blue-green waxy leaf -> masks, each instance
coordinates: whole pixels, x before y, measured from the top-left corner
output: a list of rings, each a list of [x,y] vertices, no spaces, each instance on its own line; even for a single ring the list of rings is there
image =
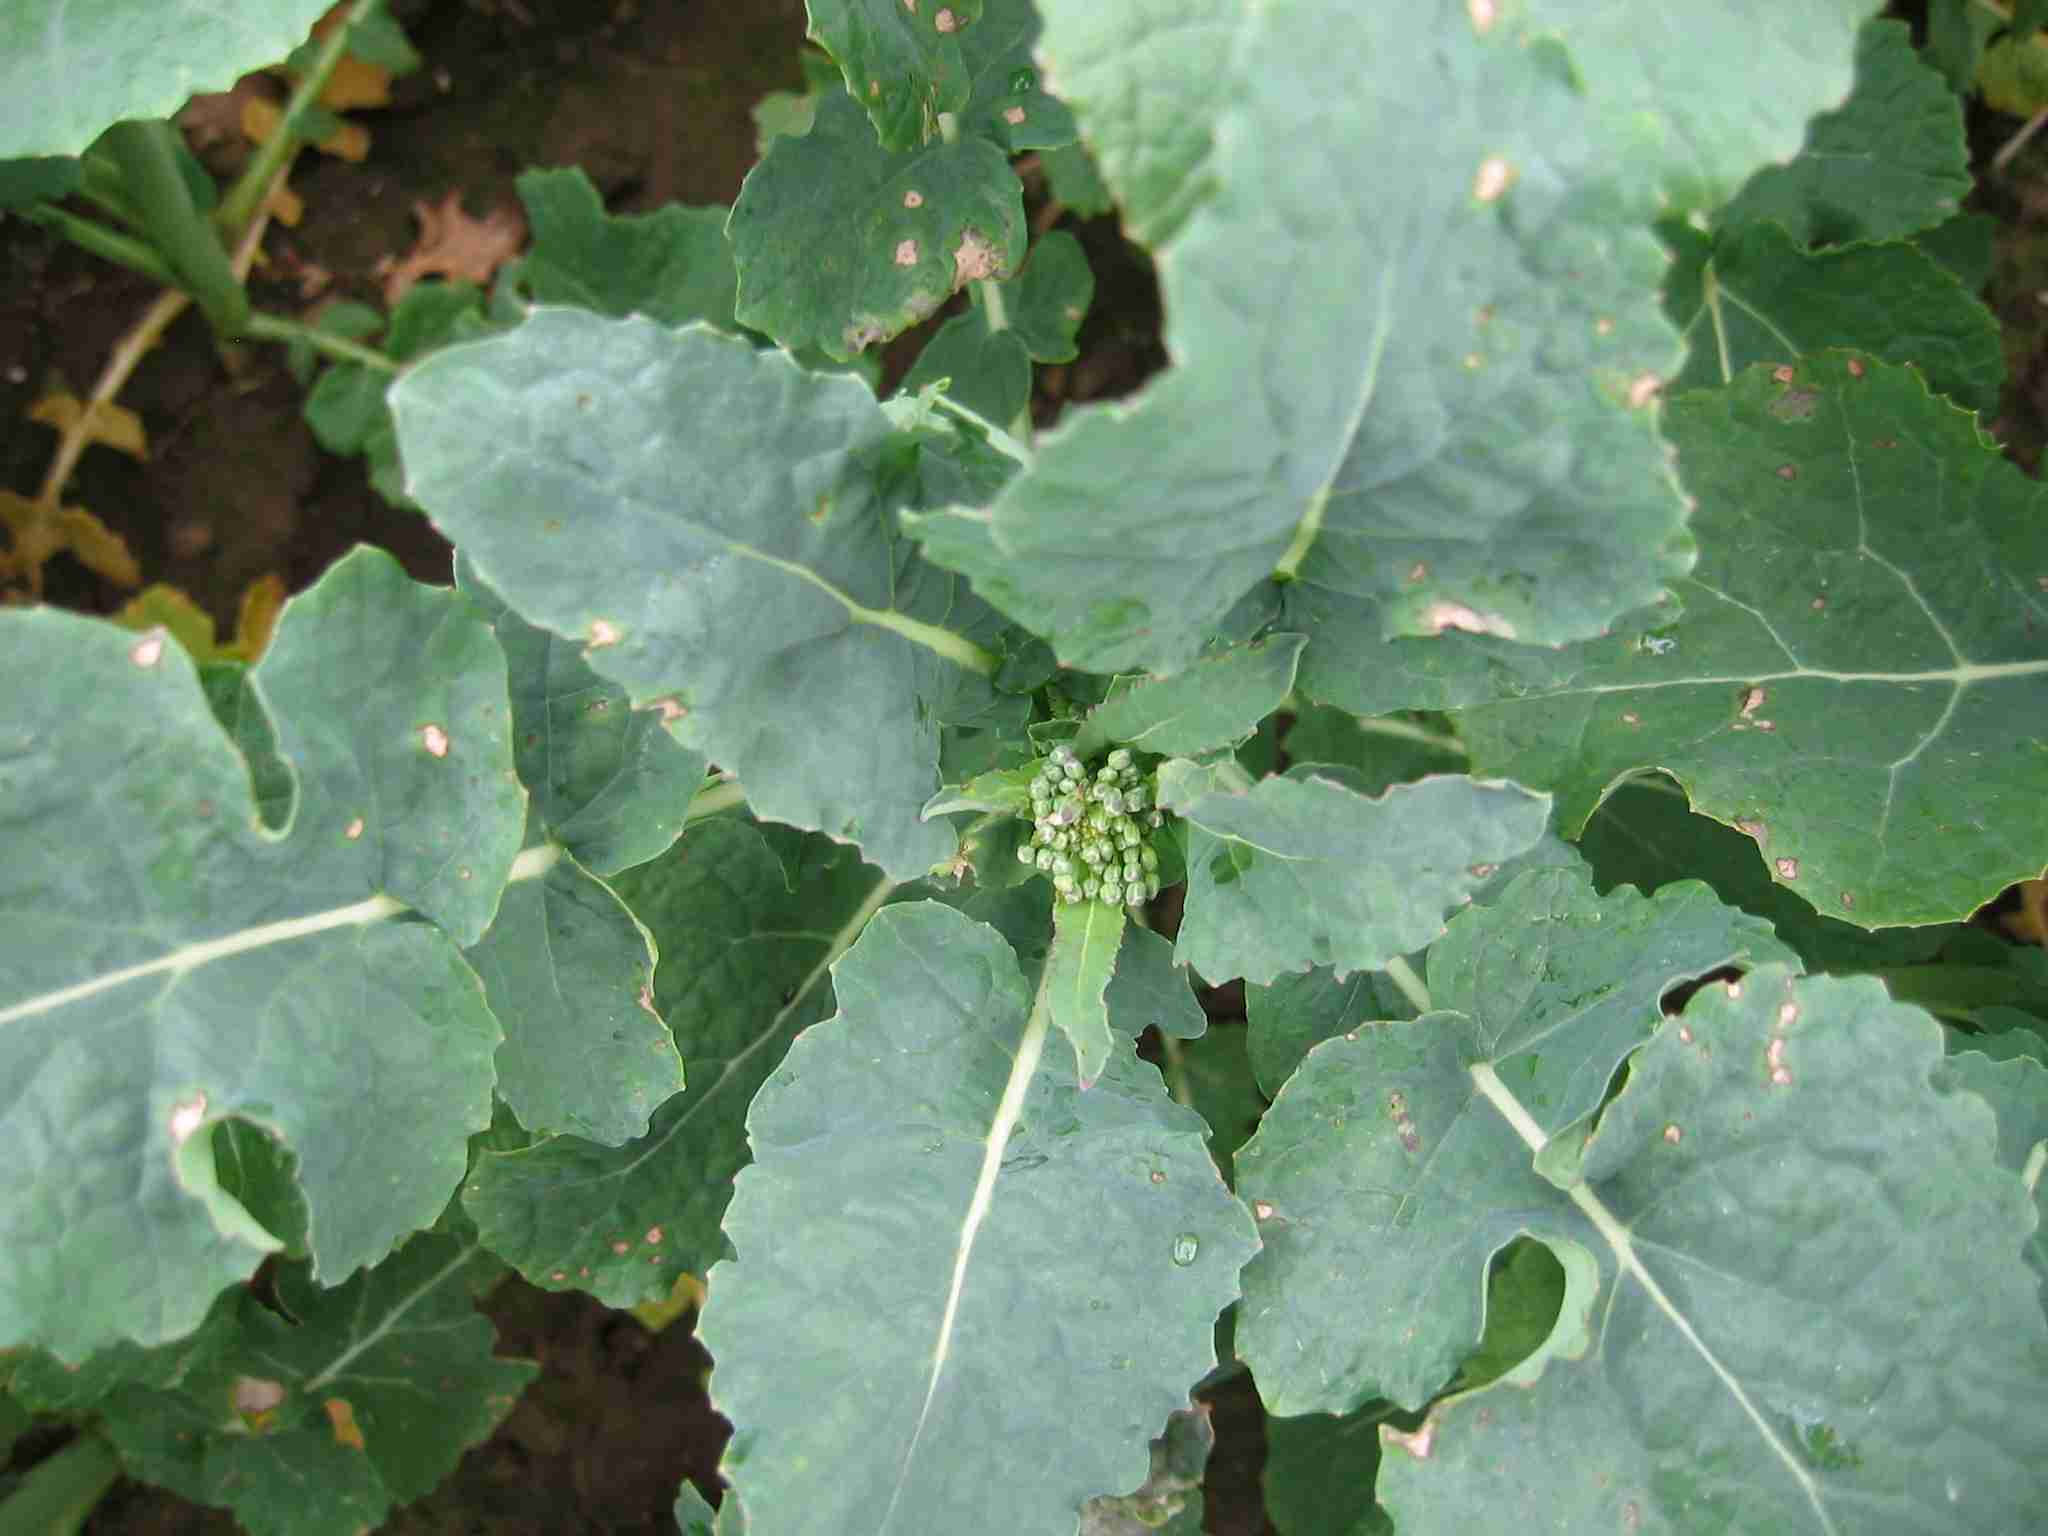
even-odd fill
[[[503,1271],[474,1240],[422,1233],[383,1263],[334,1291],[321,1290],[299,1265],[280,1269],[276,1286],[283,1316],[241,1289],[216,1306],[175,1380],[121,1389],[100,1406],[98,1421],[132,1475],[199,1503],[227,1507],[249,1536],[349,1536],[379,1526],[394,1508],[424,1496],[452,1470],[465,1449],[487,1437],[538,1371],[533,1363],[494,1356],[492,1324],[475,1310],[474,1299]]]
[[[465,952],[506,1035],[496,1055],[497,1091],[528,1132],[570,1132],[612,1146],[646,1132],[650,1113],[683,1085],[682,1065],[668,1031],[645,991],[655,963],[648,935],[606,885],[565,856],[538,878],[509,885],[496,920],[482,942]]]
[[[1175,367],[1136,402],[1074,413],[995,504],[917,527],[934,559],[969,574],[992,603],[1055,641],[1063,661],[1093,670],[1178,670],[1240,597],[1274,571],[1378,603],[1385,634],[1429,635],[1456,628],[1551,645],[1592,635],[1655,597],[1692,557],[1650,405],[1679,352],[1654,299],[1665,265],[1646,220],[1718,203],[1760,160],[1791,153],[1806,114],[1846,90],[1856,0],[1722,0],[1687,11],[1680,44],[1670,17],[1653,26],[1588,0],[1508,8],[1291,0],[1211,17],[1229,55],[1229,89],[1173,66],[1180,93],[1158,91],[1161,55],[1204,28],[1180,8],[1125,24],[1150,43],[1091,60],[1085,85],[1062,81],[1114,183],[1144,179],[1118,155],[1169,105],[1190,114],[1190,149],[1215,125],[1203,175],[1216,185],[1158,255]],[[1099,39],[1104,26],[1052,5],[1044,44],[1056,71],[1074,36]],[[1733,43],[1758,29],[1785,39],[1783,57]],[[1760,67],[1773,77],[1767,103],[1751,76]],[[1189,102],[1196,80],[1215,106]],[[1703,29],[1730,42],[1702,49]]]
[[[617,1308],[666,1297],[681,1271],[701,1275],[728,1250],[719,1226],[736,1172],[746,1163],[745,1108],[797,1033],[831,1011],[826,963],[847,947],[891,886],[851,848],[770,828],[788,842],[792,863],[785,867],[760,828],[724,818],[700,822],[667,854],[610,882],[659,946],[652,1001],[687,1065],[688,1087],[659,1106],[645,1135],[619,1148],[579,1135],[559,1135],[520,1150],[483,1152],[464,1187],[463,1206],[490,1248],[544,1289],[584,1289]]]
[[[1685,787],[1695,808],[1752,836],[1775,878],[1827,914],[1864,927],[1960,920],[2016,880],[2040,874],[2048,841],[2048,799],[2039,792],[2048,755],[2048,531],[2043,492],[1981,437],[1969,416],[1931,395],[1912,370],[1833,352],[1775,369],[1758,366],[1726,388],[1680,396],[1667,415],[1688,486],[1698,498],[1704,555],[1696,576],[1677,585],[1685,615],[1657,631],[1628,630],[1553,661],[1560,673],[1461,712],[1458,725],[1478,768],[1557,793],[1562,831],[1575,834],[1610,788],[1640,769],[1661,767]]]
[[[724,1467],[759,1528],[824,1536],[856,1528],[891,1535],[986,1528],[1028,1536],[1073,1536],[1084,1500],[1145,1481],[1149,1442],[1213,1359],[1213,1325],[1254,1245],[1250,1224],[1215,1176],[1198,1115],[1170,1102],[1157,1075],[1119,1035],[1101,1080],[1082,1092],[1064,1050],[1048,1047],[1048,1002],[1029,993],[1010,948],[996,933],[936,903],[886,907],[833,972],[839,1015],[804,1032],[755,1100],[747,1121],[755,1162],[740,1175],[725,1226],[738,1257],[714,1268],[699,1333],[715,1357],[714,1400],[738,1427]]]
[[[1667,885],[1650,898],[1625,885],[1598,897],[1585,872],[1550,868],[1521,875],[1496,897],[1461,914],[1428,953],[1428,981],[1432,1002],[1466,1015],[1498,1074],[1549,1138],[1596,1110],[1615,1068],[1660,1023],[1660,999],[1673,985],[1733,966],[1801,962],[1765,920],[1722,905],[1708,886],[1696,880]]]
[[[2048,1049],[2031,1030],[2015,1030],[2022,1052],[2000,1058],[1973,1047],[1948,1056],[1935,1071],[1937,1085],[1967,1090],[1985,1098],[1997,1116],[1999,1164],[2019,1176],[2041,1220],[2025,1243],[2024,1256],[2039,1281],[2044,1306],[2048,1306],[2048,1182],[2043,1179],[2044,1166],[2048,1163]],[[1995,1050],[2000,1036],[1988,1040]]]
[[[571,304],[614,317],[638,312],[672,327],[700,320],[727,332],[736,328],[734,309],[737,278],[732,252],[724,234],[727,209],[668,205],[645,215],[622,217],[608,215],[598,191],[581,168],[572,168],[526,171],[516,183],[530,229],[531,247],[517,268],[520,287],[538,303]]]
[[[697,327],[671,332],[641,318],[611,321],[577,311],[539,308],[514,332],[436,355],[401,379],[392,397],[412,490],[494,589],[531,622],[586,643],[585,661],[641,707],[657,705],[678,740],[738,773],[757,814],[857,842],[899,877],[920,873],[954,851],[950,828],[918,818],[937,781],[940,717],[985,682],[952,659],[989,663],[945,622],[970,603],[958,580],[924,567],[892,532],[878,464],[891,427],[863,384],[801,371],[785,356]]]
[[[1340,976],[1332,967],[1318,966],[1304,973],[1279,975],[1269,984],[1246,987],[1248,1053],[1258,1084],[1269,1099],[1275,1096],[1311,1049],[1324,1040],[1379,1021],[1411,1019],[1417,1015],[1417,1006],[1383,970],[1354,970]]]
[[[960,111],[969,99],[971,84],[962,52],[963,34],[978,25],[985,0],[929,0],[919,5],[900,0],[806,0],[810,38],[824,46],[843,71],[847,95],[862,105],[872,122],[871,136],[891,150],[914,149],[937,135],[939,113]]]
[[[1127,923],[1122,906],[1088,899],[1077,903],[1055,902],[1053,932],[1043,985],[1051,1022],[1073,1045],[1078,1083],[1085,1089],[1093,1084],[1108,1060],[1112,1044],[1111,1021],[1105,1000]]]
[[[990,331],[984,308],[980,304],[947,320],[920,352],[916,363],[903,380],[902,389],[912,393],[943,382],[946,396],[992,423],[1004,425],[1014,422],[1029,405],[1031,390],[1031,358],[1022,338],[1011,330]]]
[[[0,12],[0,159],[79,154],[117,119],[171,117],[193,93],[227,90],[241,74],[284,60],[329,6],[328,0],[14,0]]]
[[[1929,256],[1903,241],[1805,251],[1774,222],[1738,226],[1713,242],[1682,223],[1671,230],[1680,254],[1666,291],[1666,310],[1687,335],[1689,354],[1684,368],[1668,387],[1670,393],[1725,383],[1756,362],[1783,364],[1831,347],[1857,348],[1885,361],[1914,364],[1934,389],[1969,409],[1988,413],[1996,408],[2005,370],[1998,325],[1988,308]]]
[[[1782,227],[1799,243],[1845,244],[1914,234],[1950,219],[1972,186],[1961,102],[1914,48],[1909,24],[1896,18],[1865,21],[1858,35],[1853,89],[1840,107],[1816,117],[1808,127],[1803,149],[1786,163],[1762,168],[1714,218],[1719,229],[1766,221]]]
[[[1324,777],[1270,778],[1241,793],[1204,785],[1194,766],[1174,759],[1159,770],[1160,803],[1189,821],[1187,908],[1176,942],[1176,959],[1206,977],[1268,984],[1280,973],[1329,964],[1341,971],[1375,969],[1436,939],[1444,919],[1505,860],[1536,843],[1543,832],[1550,801],[1514,785],[1446,776],[1397,787],[1371,799]]]
[[[1155,1438],[1150,1446],[1151,1468],[1144,1484],[1129,1494],[1093,1497],[1082,1509],[1077,1536],[1201,1536],[1204,1529],[1202,1484],[1216,1436],[1208,1404],[1177,1409],[1168,1421],[1165,1433]]]
[[[591,872],[605,876],[658,857],[681,833],[691,798],[703,783],[708,762],[702,753],[683,747],[666,728],[660,710],[633,711],[624,688],[593,671],[580,645],[525,621],[492,591],[467,557],[457,556],[456,577],[459,588],[489,616],[507,660],[515,764],[547,832]]]
[[[1001,149],[979,136],[942,140],[899,151],[879,146],[856,104],[841,94],[820,99],[812,131],[801,138],[779,137],[747,177],[726,226],[739,271],[737,318],[793,350],[816,344],[833,358],[847,359],[929,317],[958,289],[973,281],[1005,278],[1019,266],[1026,247],[1021,185]]]
[[[1732,986],[1708,986],[1631,1057],[1628,1075],[1563,1188],[1532,1171],[1546,1138],[1467,1017],[1447,1011],[1318,1046],[1239,1156],[1240,1188],[1260,1212],[1267,1249],[1248,1271],[1237,1339],[1270,1402],[1340,1410],[1377,1393],[1417,1406],[1441,1387],[1481,1336],[1480,1285],[1489,1257],[1523,1232],[1552,1248],[1566,1274],[1556,1329],[1535,1354],[1491,1387],[1441,1400],[1414,1434],[1387,1434],[1378,1492],[1401,1532],[1450,1533],[1495,1528],[1502,1508],[1538,1508],[1570,1530],[1897,1532],[2023,1528],[2043,1499],[2048,1329],[2020,1246],[2035,1220],[2026,1191],[1998,1159],[1992,1116],[1980,1098],[1935,1084],[1941,1032],[1924,1013],[1890,1002],[1873,980],[1801,979],[1767,966]],[[1347,1305],[1319,1317],[1317,1275],[1341,1273]],[[1888,1156],[1873,1139],[1912,1138],[1913,1158]],[[1970,1253],[1970,1284],[1958,1287],[1951,1255]]]
[[[1284,634],[1208,654],[1182,673],[1163,679],[1143,678],[1120,684],[1086,718],[1072,748],[1085,759],[1115,743],[1158,755],[1189,757],[1242,743],[1291,691],[1304,637]]]
[[[1207,1017],[1193,991],[1190,971],[1174,962],[1172,941],[1135,922],[1126,926],[1105,999],[1111,1026],[1133,1037],[1152,1027],[1164,1035],[1187,1041],[1201,1037],[1207,1029]]]
[[[318,1274],[336,1282],[436,1216],[465,1167],[465,1136],[488,1123],[498,1027],[460,950],[484,934],[514,866],[526,804],[512,771],[503,656],[484,618],[455,593],[412,585],[388,556],[359,550],[286,608],[272,646],[247,678],[297,786],[287,825],[267,830],[252,797],[249,768],[216,725],[191,664],[164,632],[134,633],[48,609],[0,614],[0,645],[26,682],[7,694],[0,730],[0,797],[14,829],[0,884],[0,1156],[24,1174],[0,1196],[0,1341],[35,1343],[71,1359],[121,1337],[153,1343],[193,1329],[214,1294],[278,1244],[218,1187],[212,1127],[238,1116],[279,1134],[298,1160]]]

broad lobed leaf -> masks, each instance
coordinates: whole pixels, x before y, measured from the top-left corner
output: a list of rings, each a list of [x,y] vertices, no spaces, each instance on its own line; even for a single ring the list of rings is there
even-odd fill
[[[391,392],[413,491],[486,579],[521,614],[559,635],[582,638],[591,669],[623,686],[636,707],[658,706],[679,740],[740,774],[757,814],[858,842],[892,875],[915,876],[952,853],[950,829],[918,819],[937,782],[939,722],[988,692],[982,680],[924,646],[966,643],[944,625],[978,608],[957,580],[923,567],[888,527],[892,493],[882,482],[891,424],[859,381],[802,372],[788,358],[697,327],[672,332],[639,318],[613,322],[573,310],[537,309],[515,332],[437,354],[405,376]]]
[[[93,827],[93,837],[16,837],[0,879],[0,1145],[22,1174],[0,1203],[0,1340],[34,1343],[71,1359],[122,1337],[154,1344],[192,1330],[217,1291],[277,1244],[215,1182],[212,1127],[238,1116],[281,1136],[294,1155],[310,1212],[310,1250],[321,1279],[336,1283],[434,1219],[464,1169],[466,1134],[487,1124],[499,1027],[460,952],[490,926],[518,849],[526,799],[512,772],[504,658],[486,621],[456,593],[413,586],[388,556],[359,550],[286,607],[269,651],[247,678],[297,795],[277,831],[259,819],[248,765],[217,727],[190,662],[161,630],[141,635],[47,609],[0,615],[7,653],[34,684],[7,694],[0,795],[23,827]]]
[[[839,1014],[801,1035],[747,1117],[755,1161],[742,1175],[726,1222],[737,1257],[713,1269],[700,1333],[718,1361],[714,1398],[743,1430],[727,1452],[726,1471],[760,1526],[794,1532],[917,1532],[975,1527],[1071,1536],[1085,1499],[1144,1481],[1148,1442],[1213,1360],[1212,1326],[1256,1242],[1202,1147],[1203,1127],[1118,1038],[1102,1079],[1083,1092],[1063,1051],[1046,1049],[1046,1001],[1029,993],[1010,947],[995,932],[935,903],[886,908],[834,970]]]

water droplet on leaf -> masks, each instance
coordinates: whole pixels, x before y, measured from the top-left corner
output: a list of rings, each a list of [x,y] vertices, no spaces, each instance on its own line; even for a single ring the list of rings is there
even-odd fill
[[[1182,1233],[1175,1238],[1172,1249],[1172,1260],[1178,1266],[1185,1267],[1193,1264],[1199,1253],[1199,1240],[1193,1233]]]

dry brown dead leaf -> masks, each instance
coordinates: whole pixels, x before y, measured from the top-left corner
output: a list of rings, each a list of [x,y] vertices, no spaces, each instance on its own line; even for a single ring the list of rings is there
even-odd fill
[[[523,216],[515,206],[501,206],[479,220],[464,211],[460,191],[450,190],[437,206],[416,201],[413,209],[422,229],[413,250],[392,266],[384,281],[385,306],[394,307],[412,285],[425,276],[439,276],[479,284],[487,283],[501,266],[518,254],[526,238]]]

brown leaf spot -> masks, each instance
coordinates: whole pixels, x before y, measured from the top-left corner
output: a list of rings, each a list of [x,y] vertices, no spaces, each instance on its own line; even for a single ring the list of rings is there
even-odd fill
[[[1655,398],[1661,389],[1663,381],[1660,376],[1647,372],[1637,376],[1631,383],[1627,395],[1628,404],[1631,409],[1639,409],[1648,404]]]
[[[1467,0],[1468,15],[1476,32],[1483,36],[1493,26],[1498,18],[1498,0]]]
[[[1768,834],[1766,823],[1758,819],[1738,818],[1733,824],[1734,828],[1755,840],[1761,846],[1767,842]]]
[[[1678,1032],[1679,1038],[1683,1044],[1692,1044],[1694,1037],[1688,1026],[1681,1025]]]
[[[895,249],[893,258],[896,265],[903,267],[912,267],[917,263],[919,251],[917,240],[910,238],[906,238],[898,243]]]
[[[610,1246],[615,1255],[623,1256],[629,1252],[631,1244],[623,1240],[615,1240]]]
[[[941,34],[950,34],[957,30],[959,24],[956,15],[951,9],[942,8],[934,15],[934,28]]]
[[[1795,376],[1795,371],[1790,365],[1780,365],[1773,369],[1773,380],[1782,384],[1790,384]]]
[[[955,276],[954,287],[959,288],[969,282],[987,280],[1000,274],[1002,264],[995,246],[977,231],[969,230],[963,234],[960,243],[953,253]]]
[[[446,758],[450,748],[450,739],[444,730],[438,725],[430,724],[423,727],[420,733],[423,746],[430,755],[436,758]]]
[[[1791,390],[1769,404],[1768,409],[1773,416],[1782,421],[1804,421],[1814,416],[1820,398],[1817,392],[1809,390]]]
[[[268,1414],[283,1403],[287,1395],[285,1386],[274,1380],[244,1376],[236,1378],[232,1387],[232,1399],[235,1412],[246,1417]]]
[[[1516,631],[1512,623],[1498,615],[1482,615],[1465,605],[1440,600],[1430,605],[1422,616],[1422,624],[1429,633],[1439,634],[1449,627],[1474,633],[1493,635],[1505,639],[1515,639]]]
[[[923,194],[915,189],[905,191],[903,202],[903,206],[908,209],[916,209],[922,206],[925,200]]]
[[[1774,472],[1781,480],[1789,482],[1798,479],[1798,470],[1795,465],[1787,463],[1778,467]]]
[[[1765,702],[1766,694],[1762,687],[1752,687],[1747,692],[1741,707],[1741,716],[1746,719],[1752,717],[1757,709]]]
[[[146,669],[155,667],[161,659],[165,649],[166,637],[162,630],[155,630],[144,636],[130,648],[129,658],[134,665]]]
[[[1417,561],[1409,570],[1406,575],[1406,580],[1412,584],[1421,582],[1427,577],[1428,569],[1425,563]]]
[[[1595,330],[1597,335],[1604,337],[1612,334],[1615,328],[1615,323],[1611,318],[1601,317],[1595,321]]]
[[[1845,890],[1840,893],[1840,904],[1845,909],[1853,909],[1855,902],[1853,893]]]
[[[1026,110],[1020,106],[1012,106],[1005,109],[1002,115],[1007,123],[1013,126],[1022,125],[1026,119]]]
[[[1256,1220],[1263,1221],[1270,1220],[1275,1214],[1275,1207],[1268,1202],[1261,1200],[1253,1201],[1253,1213]]]
[[[1847,361],[1847,369],[1851,376],[1859,379],[1863,377],[1866,371],[1863,362],[1859,359],[1852,357]]]
[[[338,1396],[324,1400],[323,1407],[330,1422],[333,1439],[341,1446],[360,1451],[365,1449],[365,1441],[355,1418],[351,1404]]]
[[[344,829],[344,835],[347,840],[354,841],[360,839],[365,829],[365,820],[359,816],[352,819]]]
[[[1824,596],[1816,596],[1810,603],[1810,609],[1817,612],[1825,609],[1826,605],[1826,600]]]
[[[1628,726],[1639,726],[1641,722],[1638,713],[1631,711],[1625,711],[1620,718]]]
[[[1511,186],[1518,175],[1514,168],[1506,159],[1499,156],[1488,156],[1481,164],[1475,176],[1472,195],[1477,201],[1490,202],[1498,200]]]
[[[1799,873],[1799,865],[1796,858],[1782,857],[1775,861],[1775,869],[1780,877],[1787,880],[1796,879]]]
[[[1682,1138],[1682,1132],[1680,1127],[1674,1123],[1666,1126],[1663,1132],[1663,1139],[1668,1143],[1674,1145],[1679,1144]]]
[[[1411,1434],[1383,1425],[1380,1431],[1383,1443],[1399,1446],[1418,1460],[1426,1460],[1431,1453],[1436,1420],[1430,1419],[1425,1421],[1419,1430]]]
[[[650,1245],[659,1245],[663,1240],[664,1234],[662,1228],[657,1225],[650,1228],[645,1235],[645,1242]]]
[[[1773,1070],[1771,1076],[1772,1083],[1779,1086],[1789,1086],[1793,1080],[1789,1070],[1781,1067]]]
[[[597,619],[590,622],[588,646],[591,650],[617,645],[622,637],[617,627],[605,620]]]
[[[208,1101],[205,1093],[198,1093],[191,1099],[173,1106],[170,1118],[169,1130],[175,1144],[181,1145],[200,1129],[205,1122]]]
[[[1166,1181],[1166,1174],[1161,1170],[1155,1169],[1150,1172],[1149,1177],[1150,1182],[1155,1185],[1163,1185]]]

